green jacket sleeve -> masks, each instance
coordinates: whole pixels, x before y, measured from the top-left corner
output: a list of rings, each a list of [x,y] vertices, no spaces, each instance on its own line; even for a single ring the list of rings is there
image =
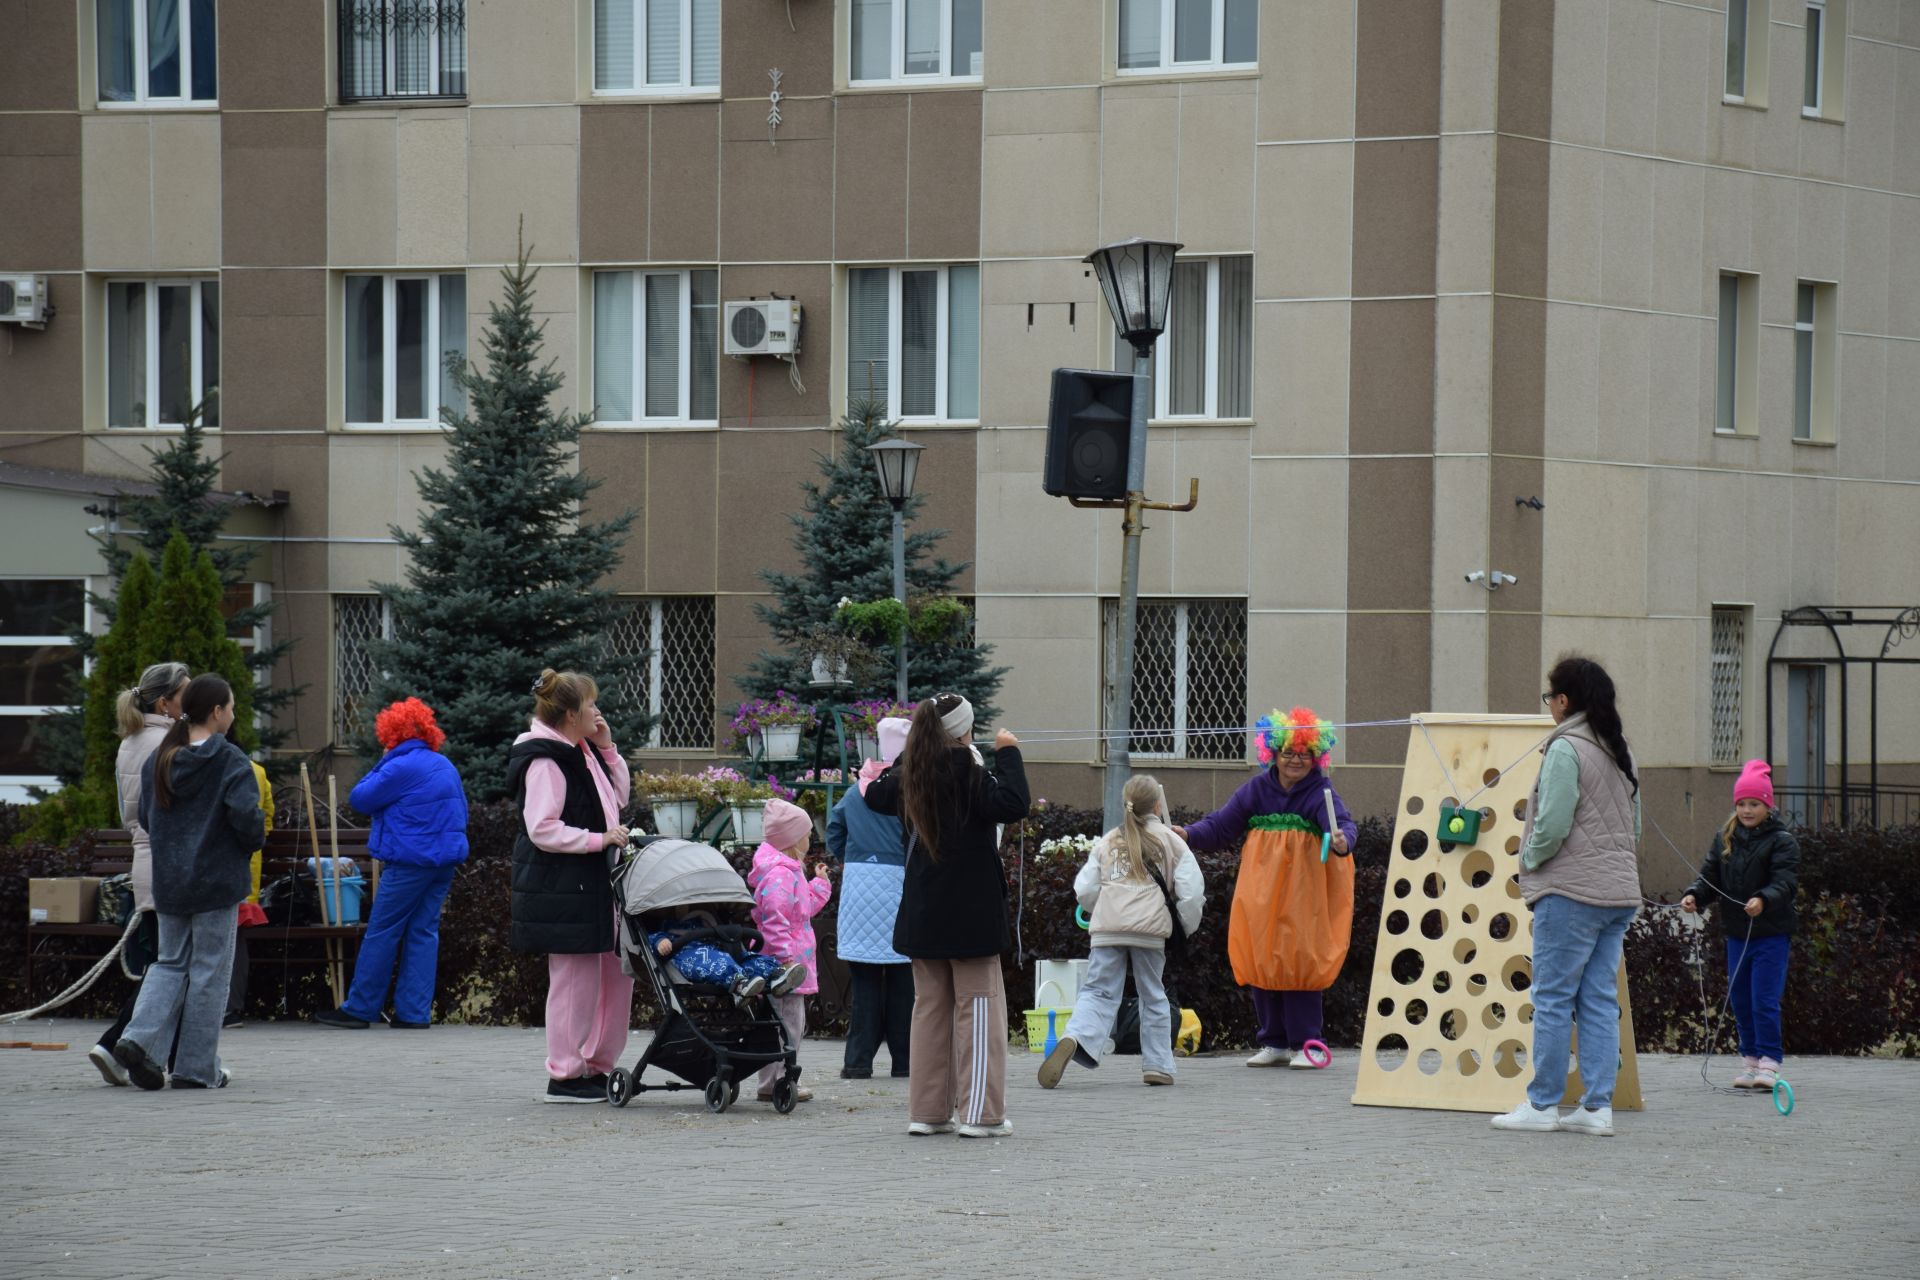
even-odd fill
[[[1535,870],[1556,855],[1570,832],[1578,799],[1578,758],[1572,746],[1563,740],[1557,740],[1548,748],[1541,767],[1538,790],[1538,802],[1530,834],[1520,853],[1523,869]]]

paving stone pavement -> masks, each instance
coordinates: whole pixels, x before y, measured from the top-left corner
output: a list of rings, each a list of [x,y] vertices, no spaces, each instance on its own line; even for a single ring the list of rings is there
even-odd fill
[[[417,1033],[257,1024],[225,1034],[221,1049],[236,1078],[227,1091],[147,1093],[106,1087],[83,1056],[99,1025],[52,1019],[6,1029],[6,1037],[69,1042],[66,1052],[0,1051],[0,1277],[302,1277],[615,1277],[1206,1276],[1913,1277],[1920,1274],[1920,1062],[1804,1058],[1788,1064],[1799,1106],[1782,1119],[1763,1096],[1719,1096],[1700,1085],[1697,1059],[1641,1058],[1647,1110],[1617,1115],[1618,1138],[1496,1134],[1480,1115],[1352,1107],[1353,1053],[1319,1073],[1245,1069],[1237,1056],[1183,1060],[1177,1088],[1142,1088],[1135,1059],[1117,1058],[1044,1094],[1033,1079],[1038,1056],[1015,1051],[1008,1104],[1017,1134],[1008,1140],[908,1139],[903,1080],[839,1081],[840,1042],[807,1040],[801,1058],[816,1098],[786,1118],[745,1099],[725,1116],[708,1115],[695,1092],[647,1094],[626,1108],[539,1105],[544,1049],[539,1029],[443,1027]],[[623,1061],[630,1065],[645,1043],[636,1031]]]

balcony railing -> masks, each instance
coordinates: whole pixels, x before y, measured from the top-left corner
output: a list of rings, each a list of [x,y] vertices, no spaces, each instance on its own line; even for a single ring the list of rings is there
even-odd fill
[[[338,0],[340,101],[347,101],[464,98],[466,94],[467,59],[464,0]]]
[[[1865,826],[1882,828],[1920,823],[1920,788],[1881,785],[1877,789],[1866,783],[1849,784],[1844,800],[1838,787],[1814,788],[1786,786],[1776,787],[1776,804],[1783,820],[1791,825],[1811,828]]]

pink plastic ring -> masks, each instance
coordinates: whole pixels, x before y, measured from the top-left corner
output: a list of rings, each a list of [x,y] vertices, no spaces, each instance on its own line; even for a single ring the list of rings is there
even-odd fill
[[[1326,1069],[1331,1063],[1331,1053],[1329,1047],[1322,1041],[1315,1039],[1309,1039],[1302,1046],[1302,1051],[1306,1056],[1310,1064],[1316,1069]]]

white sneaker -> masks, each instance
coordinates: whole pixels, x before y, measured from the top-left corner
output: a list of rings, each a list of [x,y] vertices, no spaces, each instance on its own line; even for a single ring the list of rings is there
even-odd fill
[[[114,1086],[125,1087],[130,1085],[130,1077],[126,1070],[105,1046],[97,1044],[88,1052],[88,1058],[99,1071],[106,1083]]]
[[[990,1126],[963,1124],[957,1126],[958,1137],[966,1138],[995,1138],[1011,1136],[1014,1129],[1010,1120],[1004,1120],[998,1124]]]
[[[1290,1070],[1312,1070],[1319,1069],[1319,1065],[1311,1059],[1304,1048],[1294,1052],[1287,1064]]]
[[[945,1122],[933,1123],[916,1121],[910,1122],[908,1132],[910,1136],[933,1136],[954,1133],[956,1125],[950,1120]]]
[[[1778,1077],[1778,1064],[1768,1059],[1763,1059],[1753,1073],[1754,1081],[1751,1088],[1762,1091],[1770,1091],[1775,1088]]]
[[[1289,1056],[1285,1050],[1263,1045],[1250,1057],[1246,1061],[1245,1065],[1249,1067],[1266,1067],[1275,1065],[1287,1060]]]
[[[1610,1107],[1591,1109],[1577,1107],[1558,1121],[1558,1128],[1563,1131],[1594,1136],[1614,1136]]]
[[[1529,1100],[1525,1100],[1512,1111],[1492,1118],[1491,1126],[1496,1129],[1529,1132],[1552,1132],[1561,1127],[1558,1109],[1554,1107],[1542,1109],[1534,1107]]]

